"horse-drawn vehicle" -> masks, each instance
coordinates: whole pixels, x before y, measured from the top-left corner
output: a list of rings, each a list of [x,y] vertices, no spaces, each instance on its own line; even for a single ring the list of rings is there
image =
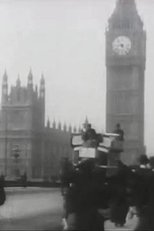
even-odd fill
[[[64,199],[64,217],[66,230],[104,231],[104,220],[109,219],[117,225],[124,225],[129,208],[132,208],[137,214],[138,220],[134,227],[136,231],[145,230],[154,231],[154,225],[154,171],[143,166],[137,166],[134,168],[130,166],[127,166],[120,161],[120,156],[123,151],[123,141],[120,139],[118,134],[111,133],[99,134],[93,134],[95,138],[93,139],[84,139],[81,133],[79,134],[72,134],[71,144],[73,149],[71,162],[67,164],[63,176],[62,184]]]
[[[71,143],[71,144],[73,148],[72,158],[72,162],[74,166],[78,164],[83,161],[85,161],[88,159],[92,159],[96,162],[97,166],[97,167],[104,168],[108,171],[106,172],[108,175],[113,174],[116,172],[117,167],[120,160],[121,154],[123,151],[123,141],[119,140],[119,135],[114,133],[111,133],[97,134],[96,140],[89,140],[85,142],[82,138],[82,134],[80,133],[74,133],[76,134],[72,134]]]
[[[110,188],[110,182],[108,185],[108,180],[117,173],[118,169],[118,165],[120,160],[120,154],[123,150],[123,143],[119,139],[119,135],[114,133],[97,134],[91,139],[84,139],[82,133],[78,133],[72,134],[71,141],[71,145],[73,149],[71,163],[66,163],[65,174],[63,171],[62,184],[62,190],[64,198],[64,208],[65,213],[64,217],[66,218],[68,225],[68,230],[104,230],[104,224],[105,216],[103,216],[97,211],[109,209],[110,204],[111,195],[115,189]]]

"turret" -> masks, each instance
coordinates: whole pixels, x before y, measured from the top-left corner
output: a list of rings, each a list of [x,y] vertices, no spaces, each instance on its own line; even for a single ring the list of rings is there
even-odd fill
[[[22,93],[20,87],[21,87],[21,83],[19,75],[18,76],[18,77],[16,81],[16,99],[18,103],[21,99],[21,95]]]
[[[77,131],[77,130],[75,126],[74,125],[73,132],[76,133]]]
[[[40,82],[40,98],[43,98],[41,99],[45,98],[45,80],[43,74],[42,74]]]
[[[38,98],[38,87],[39,86],[35,85],[35,96],[37,100]]]
[[[6,71],[5,71],[3,76],[2,85],[2,104],[3,104],[7,103],[8,99],[8,77]]]
[[[28,100],[30,104],[33,104],[33,76],[31,68],[28,75],[27,84],[28,96]]]
[[[19,89],[21,85],[20,77],[18,74],[18,77],[16,81],[16,85]]]
[[[43,74],[41,77],[40,84],[39,95],[40,107],[40,111],[42,115],[42,126],[44,126],[45,116],[45,80]]]
[[[28,80],[27,84],[28,88],[33,88],[33,77],[31,69],[30,70],[28,76]]]
[[[70,124],[68,129],[71,134],[72,131],[72,126]]]
[[[86,115],[85,121],[83,125],[84,128],[86,128],[89,123],[87,116]]]

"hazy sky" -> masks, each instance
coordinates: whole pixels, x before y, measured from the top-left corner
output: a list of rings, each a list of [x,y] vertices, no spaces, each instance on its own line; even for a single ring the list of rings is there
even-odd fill
[[[46,81],[46,117],[49,117],[51,121],[55,118],[55,120],[64,122],[79,126],[84,120],[86,115],[97,131],[101,131],[105,129],[105,106],[106,84],[105,51],[105,29],[107,25],[107,21],[115,6],[116,0],[0,0],[0,72],[1,80],[5,68],[7,71],[10,84],[14,84],[19,73],[22,80],[23,85],[26,85],[28,72],[31,66],[34,77],[34,83],[38,84],[40,79],[42,71]],[[153,66],[154,60],[154,12],[154,0],[137,0],[137,7],[144,22],[147,33],[147,58],[145,80],[145,141],[148,153],[154,153],[154,147],[153,143],[154,137],[154,105],[153,101],[154,93],[154,70]]]

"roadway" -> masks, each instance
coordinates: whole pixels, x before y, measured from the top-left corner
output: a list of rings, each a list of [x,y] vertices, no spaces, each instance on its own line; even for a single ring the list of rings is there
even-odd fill
[[[61,230],[62,205],[62,198],[60,194],[59,190],[55,189],[31,188],[15,188],[11,189],[6,189],[7,198],[6,202],[0,209],[0,230]]]
[[[0,230],[45,230],[61,230],[61,222],[63,207],[63,203],[61,195],[59,189],[43,188],[10,188],[6,189],[7,199],[4,205],[0,207]],[[126,223],[125,227],[120,228],[116,228],[112,223],[108,221],[104,224],[107,231],[114,231],[112,230],[121,231],[119,230],[128,231],[132,231],[134,226],[136,222],[136,219],[132,219]]]

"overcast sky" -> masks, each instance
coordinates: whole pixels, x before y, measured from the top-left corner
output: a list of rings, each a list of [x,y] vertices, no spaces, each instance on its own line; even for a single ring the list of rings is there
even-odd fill
[[[46,81],[46,118],[49,117],[52,123],[54,117],[57,122],[59,121],[78,126],[83,123],[86,115],[94,127],[99,131],[105,130],[105,105],[106,83],[105,52],[105,29],[107,25],[107,21],[114,9],[116,0],[0,0],[0,72],[1,80],[5,68],[7,71],[10,85],[15,83],[18,73],[24,86],[26,85],[28,72],[31,66],[34,77],[34,83],[38,84],[40,79],[41,73],[43,73]],[[145,142],[148,153],[154,153],[154,147],[153,143],[154,137],[154,105],[153,101],[154,93],[154,44],[154,0],[137,0],[137,8],[144,22],[147,33],[147,58],[145,80]]]

